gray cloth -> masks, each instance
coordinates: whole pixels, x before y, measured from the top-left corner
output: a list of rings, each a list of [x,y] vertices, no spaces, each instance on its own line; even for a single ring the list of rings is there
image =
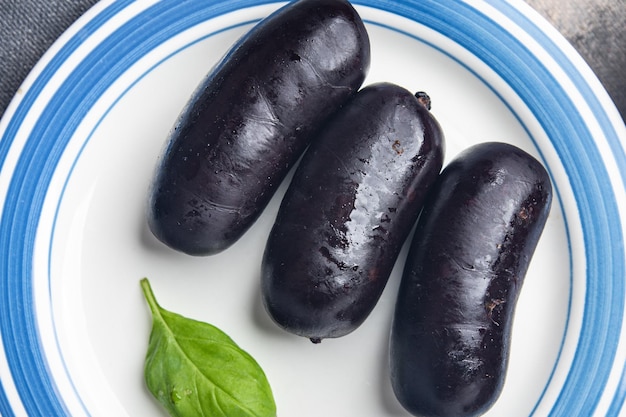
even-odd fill
[[[626,77],[623,71],[626,66],[626,0],[572,0],[565,2],[561,0],[526,0],[550,21],[578,50],[594,70],[615,102],[623,117],[626,118]],[[70,24],[94,4],[98,0],[0,0],[0,118],[21,83],[41,56],[47,49]]]
[[[561,0],[526,0],[529,4],[550,21],[571,43],[594,71],[614,101],[623,118],[626,119],[626,73],[624,69],[626,65],[626,0],[569,0],[565,2]]]
[[[0,118],[4,112],[10,101],[27,75],[43,54],[62,33],[79,17],[98,0],[0,0]]]

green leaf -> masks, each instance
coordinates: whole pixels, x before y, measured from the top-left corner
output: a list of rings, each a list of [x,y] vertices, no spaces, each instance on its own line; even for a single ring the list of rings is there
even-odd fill
[[[210,417],[276,417],[276,408],[271,388],[263,371],[256,361],[247,353],[237,346],[233,340],[218,328],[209,324],[184,317],[161,308],[155,298],[147,277],[139,281],[152,314],[152,327],[144,370],[146,383],[151,392],[173,417],[205,416]]]

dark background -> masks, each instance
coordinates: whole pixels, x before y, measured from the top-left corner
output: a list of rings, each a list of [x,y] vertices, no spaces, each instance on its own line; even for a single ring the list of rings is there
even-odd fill
[[[621,114],[626,120],[626,0],[525,0],[558,29],[578,51],[594,71],[609,93]],[[64,30],[94,4],[98,0],[0,0],[0,118],[22,82],[42,55]]]

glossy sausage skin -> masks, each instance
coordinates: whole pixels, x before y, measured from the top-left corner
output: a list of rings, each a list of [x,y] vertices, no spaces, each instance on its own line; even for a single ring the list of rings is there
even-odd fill
[[[552,195],[550,179],[545,169],[535,158],[518,148],[504,143],[489,142],[473,146],[462,153],[445,168],[424,205],[409,252],[399,291],[390,342],[390,368],[392,386],[398,399],[408,411],[417,416],[463,417],[481,415],[494,404],[502,389],[507,366],[513,314],[525,274],[550,210]]]
[[[412,93],[394,84],[382,83],[365,87],[334,117],[304,156],[286,193],[267,243],[262,266],[262,293],[266,309],[277,324],[288,331],[318,342],[325,338],[340,337],[356,329],[371,312],[383,291],[399,251],[415,223],[425,195],[440,171],[443,159],[444,137],[436,120]]]
[[[172,131],[157,167],[148,202],[148,224],[154,235],[171,248],[193,255],[208,255],[220,252],[236,242],[261,214],[284,177],[306,148],[313,134],[331,114],[360,88],[369,67],[370,57],[369,40],[362,21],[352,6],[345,0],[299,0],[288,4],[258,24],[238,42],[197,88]]]

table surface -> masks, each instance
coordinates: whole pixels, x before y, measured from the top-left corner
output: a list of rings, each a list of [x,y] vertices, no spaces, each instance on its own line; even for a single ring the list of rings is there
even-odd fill
[[[525,0],[558,29],[578,51],[594,71],[610,95],[623,118],[626,119],[626,77],[623,72],[626,67],[626,0],[529,0]],[[96,0],[0,0],[0,118],[4,112],[10,101],[24,79],[43,54],[67,27],[98,1]]]

